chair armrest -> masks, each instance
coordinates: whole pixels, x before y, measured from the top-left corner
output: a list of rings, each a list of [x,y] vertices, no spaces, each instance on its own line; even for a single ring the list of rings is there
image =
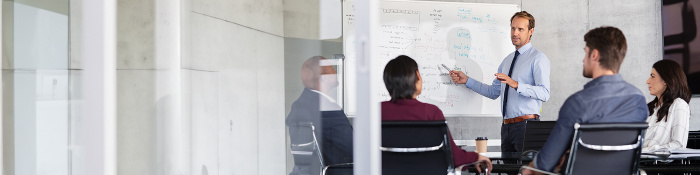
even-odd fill
[[[402,152],[400,153],[409,152],[425,152],[434,151],[438,150],[443,147],[444,143],[442,142],[441,141],[440,145],[429,147],[408,148],[402,148],[384,147],[380,147],[381,152],[382,151],[391,152]]]
[[[485,164],[488,163],[484,160],[479,160],[481,161],[476,161],[471,163],[462,165],[455,168],[455,170],[454,174],[457,175],[461,175],[461,173],[466,167],[480,164],[484,164],[484,170],[482,173],[484,174],[488,174],[489,173],[486,173],[490,171],[486,165]],[[479,172],[475,172],[473,173],[477,173]]]
[[[641,175],[647,175],[646,171],[642,169],[638,169],[638,173],[636,174]]]
[[[353,163],[341,163],[339,164],[328,165],[324,167],[323,167],[322,171],[322,175],[325,175],[328,168],[339,167],[346,167],[351,168],[353,167]]]
[[[597,145],[587,144],[583,142],[579,137],[578,142],[578,143],[585,147],[589,149],[601,151],[621,151],[630,150],[638,148],[641,144],[641,136],[638,136],[638,138],[637,142],[632,144],[626,145]]]
[[[527,169],[541,173],[551,175],[559,175],[555,173],[554,173],[541,170],[537,169],[533,167],[527,166],[522,166],[520,169],[519,174],[521,174],[523,169]]]

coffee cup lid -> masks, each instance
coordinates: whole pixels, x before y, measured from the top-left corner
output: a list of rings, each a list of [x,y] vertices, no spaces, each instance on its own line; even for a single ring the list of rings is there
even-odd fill
[[[476,140],[488,140],[487,137],[477,137]]]

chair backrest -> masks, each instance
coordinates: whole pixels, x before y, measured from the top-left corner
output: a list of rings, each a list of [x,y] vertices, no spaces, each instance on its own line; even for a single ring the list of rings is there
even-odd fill
[[[533,150],[534,151],[538,151],[542,148],[556,123],[556,121],[526,121],[526,125],[523,142],[523,151]]]
[[[632,174],[636,174],[638,169],[639,160],[643,143],[643,137],[648,125],[647,123],[612,123],[580,124],[576,123],[574,127],[575,131],[572,141],[571,152],[567,163],[566,174],[570,175],[577,174],[613,174],[617,175]]]
[[[382,124],[382,174],[386,175],[423,174],[447,174],[454,170],[450,140],[446,123],[445,121],[384,121]]]
[[[700,131],[690,131],[688,136],[687,147],[687,148],[700,149]]]
[[[290,146],[292,155],[294,160],[295,166],[302,167],[299,171],[306,171],[304,172],[298,172],[298,174],[318,174],[321,172],[321,168],[325,166],[318,141],[316,136],[315,127],[312,123],[308,122],[302,123],[288,124],[290,135]]]

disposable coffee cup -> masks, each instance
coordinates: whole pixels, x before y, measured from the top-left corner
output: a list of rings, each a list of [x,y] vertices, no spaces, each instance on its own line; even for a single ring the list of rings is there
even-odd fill
[[[487,137],[477,137],[475,141],[476,141],[476,152],[479,153],[483,153],[487,152],[487,141],[488,141]]]

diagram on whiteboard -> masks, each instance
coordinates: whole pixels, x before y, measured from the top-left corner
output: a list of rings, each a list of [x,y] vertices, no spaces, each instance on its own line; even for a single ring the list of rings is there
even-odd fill
[[[515,50],[509,38],[510,32],[510,17],[521,9],[516,5],[481,4],[467,3],[405,1],[380,1],[379,24],[377,28],[377,36],[372,38],[378,51],[371,59],[379,60],[380,64],[384,65],[390,60],[400,55],[406,55],[416,60],[418,64],[420,73],[423,78],[423,89],[417,100],[438,106],[446,116],[500,116],[500,99],[492,100],[478,94],[462,85],[453,83],[447,70],[441,66],[443,64],[454,70],[464,71],[470,78],[489,84],[493,79],[499,65],[506,56]],[[344,1],[343,37],[344,50],[346,58],[345,73],[345,109],[349,115],[355,115],[355,66],[354,9],[352,5],[353,1],[348,0]],[[376,82],[373,88],[380,89],[378,96],[382,97],[382,101],[391,99],[382,82]]]

